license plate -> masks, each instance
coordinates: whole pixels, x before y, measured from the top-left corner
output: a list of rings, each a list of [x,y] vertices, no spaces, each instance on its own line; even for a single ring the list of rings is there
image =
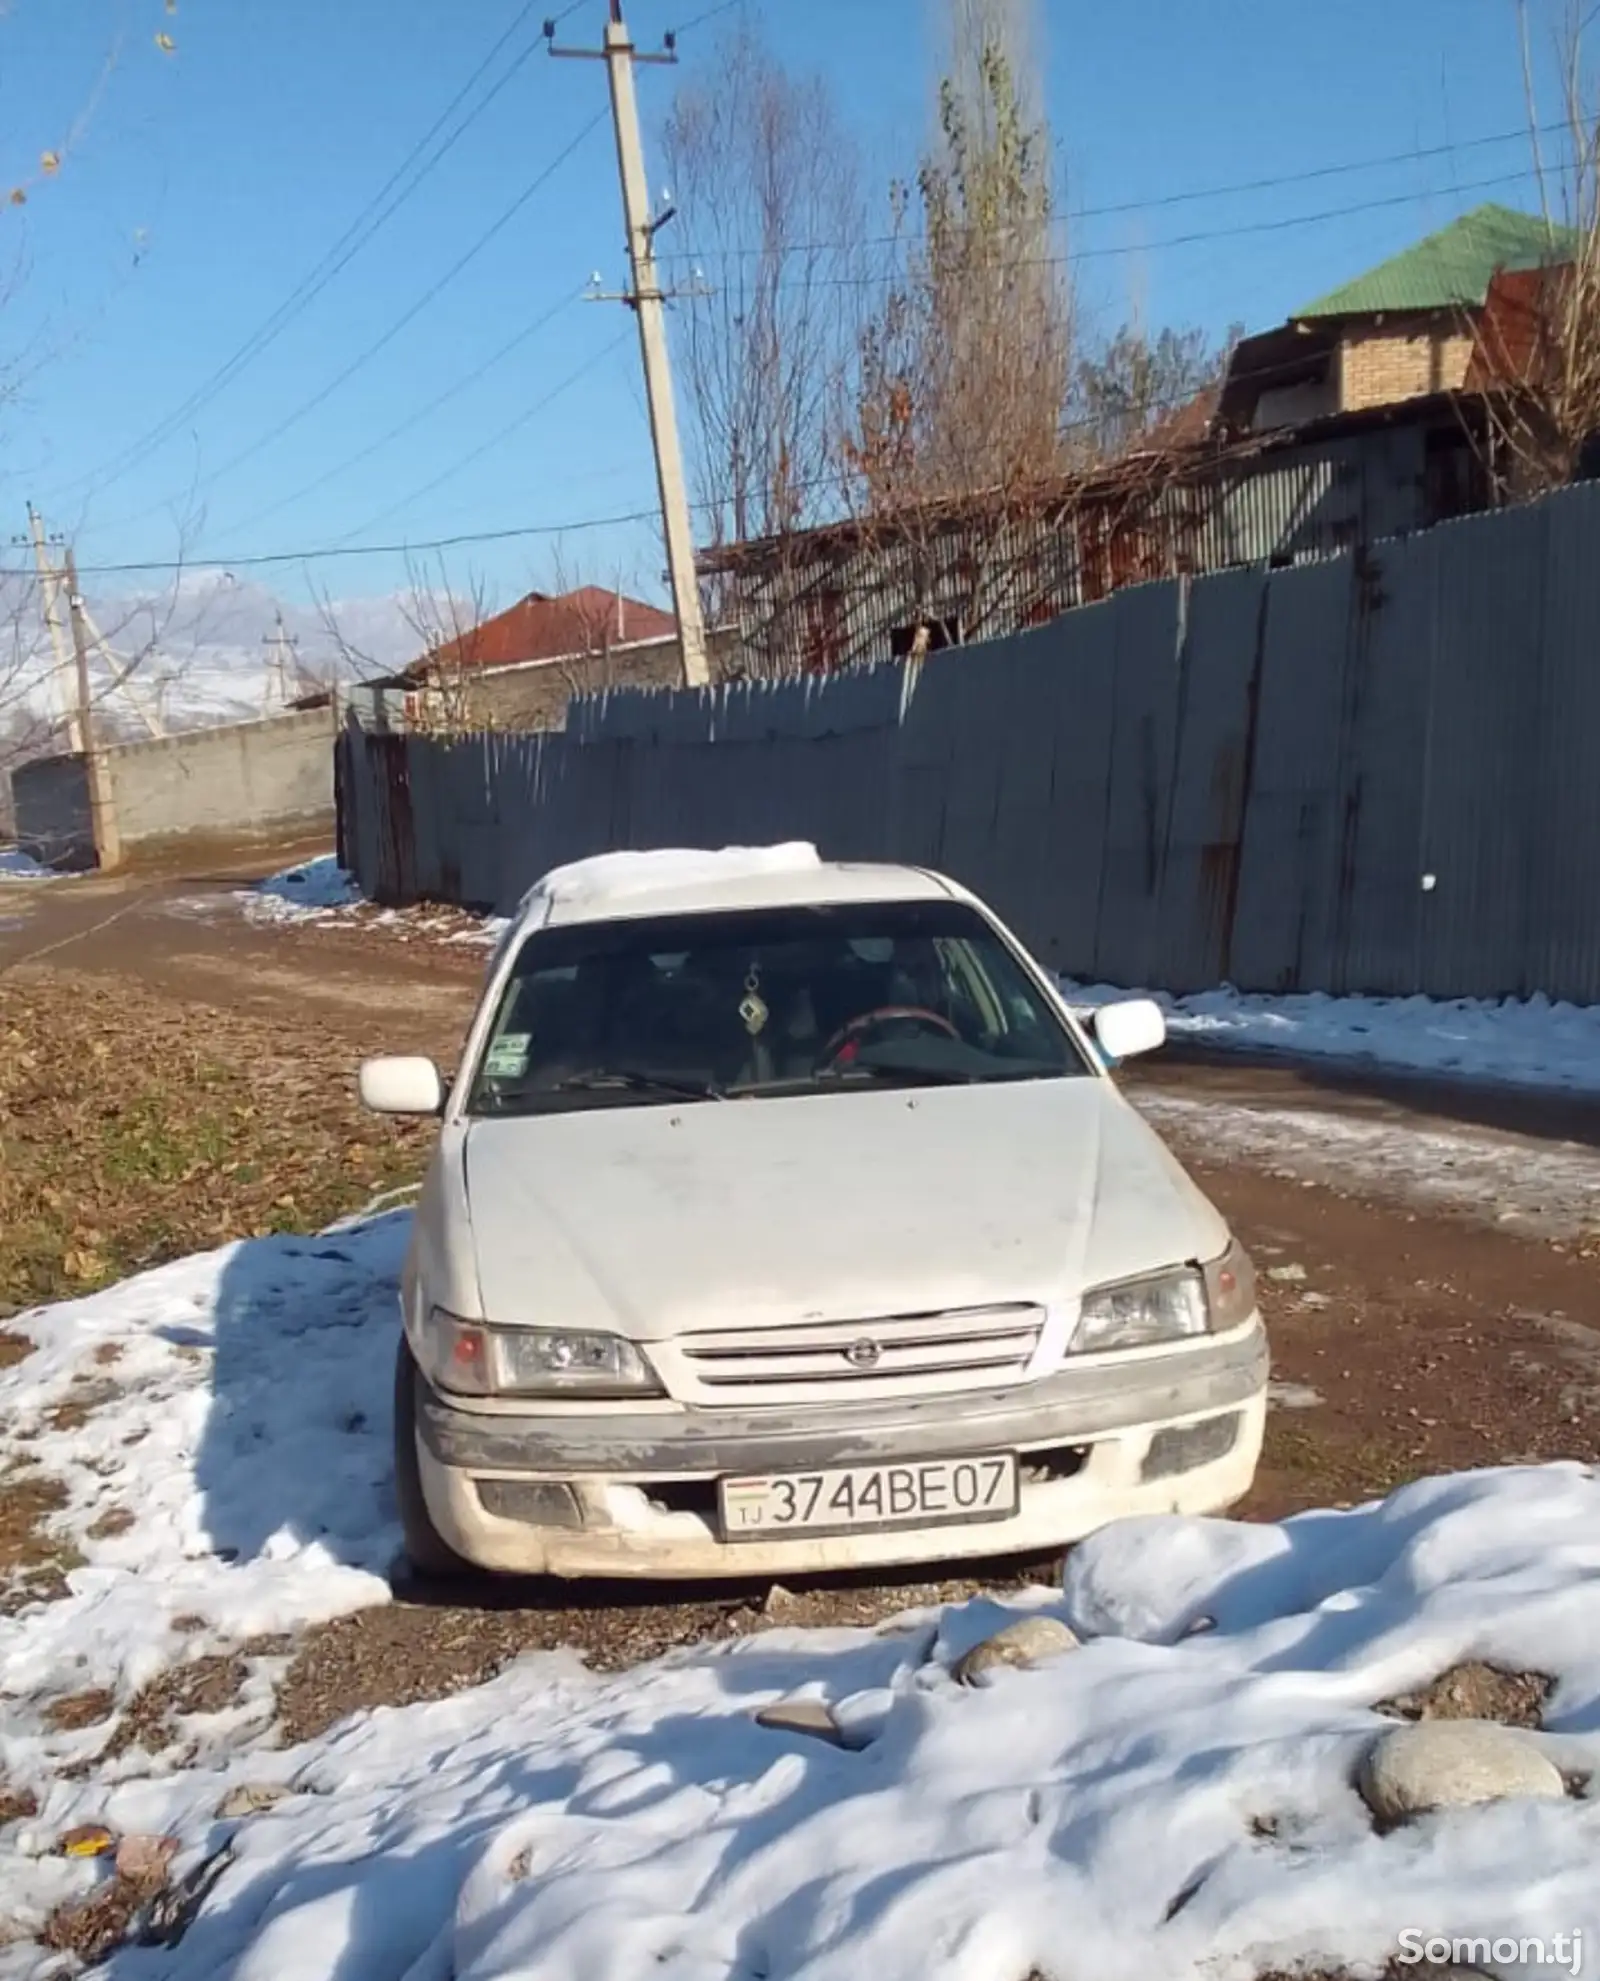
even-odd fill
[[[823,1469],[810,1472],[721,1479],[719,1486],[721,1526],[725,1541],[765,1539],[788,1533],[840,1533],[864,1529],[925,1526],[1003,1520],[1018,1511],[1018,1468],[1014,1453],[958,1459],[921,1461],[896,1465]]]

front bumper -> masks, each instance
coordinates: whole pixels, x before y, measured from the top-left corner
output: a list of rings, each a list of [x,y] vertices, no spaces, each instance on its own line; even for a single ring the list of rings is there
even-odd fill
[[[1253,1480],[1263,1435],[1268,1353],[1259,1319],[1225,1337],[1156,1354],[1125,1353],[1015,1389],[802,1410],[611,1409],[533,1414],[498,1404],[469,1404],[418,1388],[418,1464],[429,1513],[440,1534],[460,1555],[484,1568],[511,1573],[672,1579],[751,1578],[1044,1551],[1065,1545],[1115,1518],[1139,1513],[1216,1511],[1241,1497]],[[807,1471],[999,1452],[1021,1453],[1025,1470],[1018,1512],[1000,1522],[725,1543],[716,1527],[714,1483],[720,1475]],[[506,1514],[523,1488],[561,1485],[569,1512],[559,1525]]]

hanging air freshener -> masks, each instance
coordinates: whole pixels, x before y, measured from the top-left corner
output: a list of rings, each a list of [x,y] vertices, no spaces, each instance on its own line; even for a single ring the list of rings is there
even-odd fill
[[[755,1038],[764,1030],[770,1015],[769,1008],[760,995],[759,986],[759,972],[753,967],[745,981],[745,994],[738,1007],[739,1015],[749,1034]]]

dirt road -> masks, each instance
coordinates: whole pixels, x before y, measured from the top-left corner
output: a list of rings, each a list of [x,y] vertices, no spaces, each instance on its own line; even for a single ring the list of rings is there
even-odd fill
[[[1274,1518],[1310,1504],[1349,1503],[1430,1471],[1522,1458],[1594,1457],[1600,1412],[1600,1104],[1322,1069],[1184,1060],[1173,1054],[1129,1076],[1129,1091],[1193,1169],[1257,1257],[1274,1348],[1275,1399],[1264,1466],[1245,1513]],[[8,991],[100,1003],[111,1033],[122,1003],[184,1015],[198,1038],[234,1025],[229,1052],[255,1058],[251,1079],[314,1057],[332,1101],[365,1050],[421,1050],[451,1061],[483,966],[483,950],[418,934],[412,923],[254,927],[241,917],[236,893],[252,866],[139,881],[86,880],[0,893],[0,1025]],[[625,1662],[677,1642],[770,1621],[759,1592],[722,1592],[664,1605],[608,1592],[545,1594],[512,1587],[474,1593],[465,1605],[418,1598],[311,1633],[282,1697],[290,1732],[307,1732],[357,1705],[409,1698],[475,1681],[530,1645],[576,1643],[603,1662]],[[881,1614],[933,1591],[874,1583],[785,1596],[797,1623]]]

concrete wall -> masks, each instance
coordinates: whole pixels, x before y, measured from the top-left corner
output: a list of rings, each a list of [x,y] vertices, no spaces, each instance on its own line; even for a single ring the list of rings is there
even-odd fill
[[[20,847],[41,863],[62,870],[83,870],[96,864],[87,763],[82,755],[64,754],[32,761],[10,771],[15,836]]]
[[[506,909],[550,866],[612,848],[814,840],[828,857],[901,860],[946,871],[984,894],[1050,966],[1078,978],[1189,991],[1228,981],[1248,990],[1600,999],[1600,483],[1313,564],[1140,586],[1028,633],[843,676],[677,693],[624,693],[574,706],[566,734],[429,739],[344,733],[339,746],[347,859],[377,899],[441,898]]]
[[[329,708],[114,747],[103,752],[105,799],[111,825],[125,858],[138,856],[140,850],[187,839],[237,839],[269,834],[291,827],[332,827],[334,812],[332,749],[335,716]]]

